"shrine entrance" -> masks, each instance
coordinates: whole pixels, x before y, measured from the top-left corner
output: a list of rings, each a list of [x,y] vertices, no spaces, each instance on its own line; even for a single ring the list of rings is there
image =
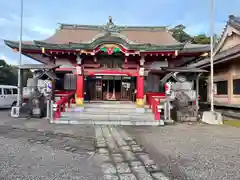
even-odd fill
[[[102,76],[88,77],[86,81],[88,91],[86,92],[89,97],[89,100],[94,101],[94,100],[111,101],[135,101],[135,93],[134,95],[136,79],[133,77],[116,76],[112,76],[106,75],[108,76]]]

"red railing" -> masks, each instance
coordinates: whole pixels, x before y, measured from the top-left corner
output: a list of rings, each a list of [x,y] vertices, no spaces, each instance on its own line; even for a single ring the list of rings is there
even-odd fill
[[[60,97],[61,100],[63,97],[70,95],[68,94],[75,92],[73,91],[64,91],[59,90],[55,91],[55,97]],[[75,98],[73,98],[71,102],[72,103],[74,104],[75,102]]]
[[[151,108],[154,115],[155,120],[160,120],[160,113],[158,109],[158,105],[160,105],[160,101],[163,100],[165,100],[165,95],[164,93],[160,93],[148,92],[150,93],[146,93],[146,99],[147,103],[149,106],[149,108]]]
[[[147,92],[146,95],[146,102],[148,106],[149,104],[149,108],[151,108],[152,102],[152,97],[158,97],[160,99],[165,99],[166,98],[165,93],[151,92]]]
[[[72,98],[74,98],[75,92],[70,92],[66,93],[63,97],[62,95],[60,100],[56,102],[57,108],[55,114],[55,119],[57,119],[61,117],[61,112],[65,112],[66,104],[68,104],[69,109],[70,107],[70,106]]]

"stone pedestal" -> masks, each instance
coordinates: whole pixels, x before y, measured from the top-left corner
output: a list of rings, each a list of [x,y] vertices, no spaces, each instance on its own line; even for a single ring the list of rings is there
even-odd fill
[[[202,118],[202,122],[204,122],[208,124],[212,124],[217,125],[223,124],[223,121],[221,113],[217,112],[205,111],[204,110]]]

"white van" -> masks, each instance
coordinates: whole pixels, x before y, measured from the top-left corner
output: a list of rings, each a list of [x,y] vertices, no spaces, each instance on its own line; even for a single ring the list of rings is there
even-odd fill
[[[16,86],[4,85],[0,85],[0,108],[9,108],[16,105],[17,101],[18,88]]]

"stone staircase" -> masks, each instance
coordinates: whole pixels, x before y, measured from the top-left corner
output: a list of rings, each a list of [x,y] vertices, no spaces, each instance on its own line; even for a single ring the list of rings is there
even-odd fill
[[[136,112],[136,107],[134,103],[120,103],[106,102],[104,103],[87,103],[84,105],[84,109],[80,109],[75,106],[76,105],[72,103],[71,108],[66,108],[66,112],[62,112],[61,114],[61,118],[59,120],[55,120],[54,123],[65,124],[86,124],[109,125],[148,125],[153,126],[164,125],[162,121],[158,121],[154,119],[154,116],[150,109],[145,108],[145,113],[142,113]]]

